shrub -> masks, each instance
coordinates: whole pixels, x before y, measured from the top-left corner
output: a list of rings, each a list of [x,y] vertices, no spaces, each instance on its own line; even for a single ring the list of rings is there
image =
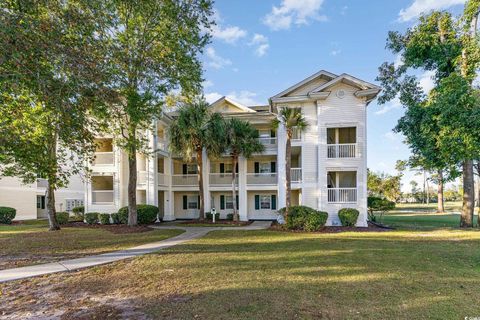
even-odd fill
[[[81,215],[83,216],[85,212],[85,210],[84,206],[77,206],[72,209],[72,212],[77,215]]]
[[[99,213],[97,212],[87,212],[89,213],[85,213],[85,219],[86,223],[91,225],[96,224],[98,223],[98,219]]]
[[[11,224],[16,215],[16,209],[9,207],[0,207],[0,223],[5,224]]]
[[[106,225],[110,224],[110,214],[106,213],[101,213],[99,214],[98,215],[98,219],[100,223],[101,224]]]
[[[230,213],[226,215],[226,220],[234,221],[233,220],[234,214],[232,213]]]
[[[304,226],[304,230],[310,232],[317,231],[321,229],[325,226],[328,216],[328,212],[317,211],[307,216]]]
[[[324,226],[326,222],[328,217],[328,213],[316,210],[312,208],[305,206],[293,206],[290,207],[288,216],[286,220],[286,228],[291,230],[295,230],[316,231],[320,229]],[[285,208],[281,208],[278,212],[283,215],[285,214]]]
[[[63,212],[56,212],[56,218],[57,222],[61,225],[67,224],[69,221],[69,213],[67,212],[61,211]]]
[[[351,208],[344,208],[339,210],[338,215],[340,220],[342,224],[342,226],[355,226],[356,223],[359,215],[359,211],[355,209]]]
[[[156,219],[159,212],[158,207],[151,205],[141,204],[137,206],[137,220],[138,224],[149,224],[153,223]],[[122,207],[118,212],[120,223],[124,224],[128,224],[128,207]],[[160,218],[163,218],[163,215],[160,215]]]
[[[112,223],[115,224],[120,224],[121,222],[120,223],[120,218],[119,213],[113,213],[110,215],[112,219]]]
[[[213,214],[211,212],[207,212],[206,215],[206,219],[209,220],[213,221]],[[216,221],[220,220],[220,214],[221,213],[217,212],[216,211],[215,216]]]
[[[376,212],[380,212],[380,216],[381,216],[386,212],[395,209],[395,202],[387,200],[387,199],[379,197],[368,197],[367,203],[369,220],[372,221],[376,221],[376,217],[374,213]]]

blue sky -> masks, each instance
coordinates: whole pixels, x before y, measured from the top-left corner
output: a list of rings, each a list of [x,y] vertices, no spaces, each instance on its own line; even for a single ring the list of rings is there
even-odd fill
[[[396,57],[384,49],[388,30],[403,31],[416,23],[419,14],[433,9],[446,9],[456,13],[461,12],[463,0],[349,0],[217,0],[214,7],[217,24],[213,30],[212,42],[206,49],[203,57],[205,72],[204,92],[207,99],[211,102],[224,95],[246,104],[265,104],[270,97],[312,74],[322,69],[338,74],[345,72],[370,82],[374,82],[379,65],[385,61],[397,61]],[[393,173],[396,160],[409,158],[408,147],[403,144],[400,136],[393,134],[392,129],[404,111],[396,101],[380,107],[375,101],[368,106],[368,167],[374,170]],[[425,90],[432,87],[430,74],[420,72],[419,78]],[[421,180],[410,173],[404,177],[404,191],[410,191],[409,180]]]

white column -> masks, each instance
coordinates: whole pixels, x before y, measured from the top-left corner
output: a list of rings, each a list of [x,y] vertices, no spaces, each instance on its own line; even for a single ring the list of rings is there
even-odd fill
[[[322,115],[322,106],[318,100],[317,102],[317,122],[319,143],[318,148],[318,170],[317,193],[317,206],[319,210],[323,211],[327,211],[326,205],[327,203],[327,174],[325,165],[327,146],[326,128],[323,122]],[[329,217],[330,220],[330,214]]]
[[[173,173],[173,161],[171,157],[165,159],[164,166],[164,171],[168,189],[164,193],[164,221],[170,221],[175,220],[174,207],[174,193],[172,190],[172,181],[171,176]]]
[[[239,213],[240,221],[248,221],[248,213],[247,190],[246,188],[247,184],[247,160],[243,156],[239,157],[238,170],[238,185],[239,207]]]
[[[280,124],[277,131],[277,150],[278,186],[278,209],[284,208],[286,205],[286,174],[285,169],[286,163],[285,159],[286,155],[286,131],[284,125]]]
[[[210,162],[210,160],[208,157],[206,150],[202,151],[203,160],[203,164],[202,168],[203,178],[204,200],[205,213],[210,212],[211,208],[211,197],[209,185]]]

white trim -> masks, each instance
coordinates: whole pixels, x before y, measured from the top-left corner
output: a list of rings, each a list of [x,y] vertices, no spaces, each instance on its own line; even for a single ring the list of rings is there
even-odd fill
[[[323,76],[327,78],[333,79],[337,77],[338,76],[325,70],[320,70],[320,71],[310,76],[299,82],[277,94],[270,98],[273,102],[273,99],[285,96],[295,90],[309,82],[315,79]]]

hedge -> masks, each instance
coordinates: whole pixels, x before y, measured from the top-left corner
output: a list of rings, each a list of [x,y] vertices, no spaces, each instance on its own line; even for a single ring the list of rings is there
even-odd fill
[[[138,224],[149,224],[154,223],[159,213],[158,207],[151,205],[141,204],[137,206],[137,220]],[[120,223],[124,224],[128,224],[128,207],[123,207],[118,210],[119,219]],[[163,214],[159,217],[163,219]]]
[[[69,221],[69,213],[67,212],[62,211],[60,212],[56,212],[56,218],[57,222],[61,225],[67,224]]]
[[[112,213],[111,216],[113,224],[119,224],[121,223],[119,213]]]
[[[11,224],[16,215],[16,209],[9,207],[0,207],[0,223],[5,224]]]
[[[86,223],[91,225],[96,224],[98,223],[98,219],[99,213],[97,212],[89,212],[85,214],[85,219]]]
[[[355,209],[351,208],[344,208],[339,210],[338,215],[340,220],[342,224],[342,226],[354,226],[357,222],[359,214],[359,211]]]
[[[289,208],[289,212],[286,221],[286,228],[292,230],[318,231],[325,226],[328,216],[328,212],[319,211],[309,207],[305,206],[293,206]],[[279,214],[285,214],[285,207],[279,210]]]
[[[207,212],[206,215],[206,219],[208,220],[212,220],[213,222],[213,214],[211,212]],[[216,221],[220,220],[220,214],[221,213],[217,212],[216,211],[215,216]]]
[[[101,224],[106,225],[110,224],[110,214],[106,213],[99,213],[98,215],[98,219],[100,223]]]

